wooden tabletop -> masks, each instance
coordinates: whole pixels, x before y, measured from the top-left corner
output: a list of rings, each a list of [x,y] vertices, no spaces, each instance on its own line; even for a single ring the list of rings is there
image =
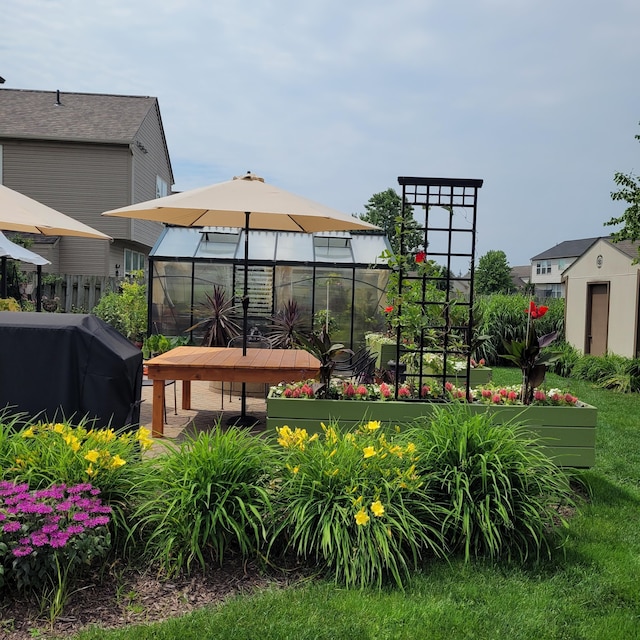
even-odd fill
[[[196,347],[180,346],[147,361],[148,378],[154,380],[176,379],[181,380],[219,380],[235,382],[257,382],[272,383],[287,382],[316,377],[320,369],[321,362],[307,351],[295,349],[263,349],[247,348],[245,356],[241,348],[209,347]]]

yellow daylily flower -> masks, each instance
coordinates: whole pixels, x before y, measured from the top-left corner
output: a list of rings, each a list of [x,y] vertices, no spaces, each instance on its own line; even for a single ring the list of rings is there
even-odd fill
[[[384,514],[385,510],[380,500],[377,500],[371,504],[371,510],[372,512],[375,517],[380,517]]]
[[[94,449],[92,449],[83,457],[91,463],[95,463],[99,460],[100,456],[100,452]]]
[[[367,524],[369,522],[370,518],[366,511],[362,507],[355,515],[355,520],[357,525],[359,526],[363,526]]]
[[[370,446],[363,448],[364,459],[369,458],[375,456],[376,456],[377,453],[375,447],[371,446]]]
[[[21,434],[23,438],[31,438],[35,437],[34,427],[30,427],[25,430]]]
[[[118,468],[126,464],[126,460],[125,460],[118,455],[117,454],[111,459],[110,466],[112,468]]]
[[[366,426],[366,430],[373,431],[378,430],[381,426],[381,422],[379,421],[369,421]]]

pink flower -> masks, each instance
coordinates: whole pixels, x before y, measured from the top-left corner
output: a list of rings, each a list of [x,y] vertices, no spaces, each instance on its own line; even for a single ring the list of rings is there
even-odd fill
[[[451,392],[453,389],[454,388],[452,383],[447,381],[444,386],[446,391]]]
[[[501,395],[497,394],[496,394],[492,396],[492,402],[495,404],[500,404],[502,399]]]
[[[344,395],[349,398],[353,397],[354,396],[356,392],[352,384],[350,383],[345,387],[344,391]]]
[[[293,390],[292,395],[291,397],[296,398],[300,398],[301,394],[301,389],[298,387]]]
[[[283,393],[284,397],[289,398],[291,398],[293,394],[292,390],[290,388],[286,388]]]
[[[537,401],[542,401],[546,400],[546,395],[544,391],[536,390],[534,393],[534,399]]]
[[[368,394],[366,387],[363,385],[359,385],[356,390],[356,394],[360,397],[362,398],[366,398]]]
[[[514,391],[512,390],[508,392],[507,397],[509,401],[516,401],[518,398],[518,394]]]
[[[380,386],[380,390],[381,396],[385,398],[389,398],[391,395],[391,390],[389,386],[385,383],[381,383]]]
[[[491,398],[492,396],[492,391],[489,389],[482,389],[481,394],[482,397],[485,398]]]
[[[575,405],[577,402],[577,397],[570,395],[572,394],[567,393],[564,397],[565,401],[569,404]]]
[[[430,388],[428,385],[423,385],[421,391],[421,397],[428,397],[430,394],[431,389]]]
[[[485,359],[483,358],[481,358],[479,362],[480,367],[481,366],[485,366]]]
[[[399,388],[398,393],[398,397],[410,397],[411,393],[409,388],[407,386],[403,386]]]
[[[504,397],[503,398],[507,396],[507,389],[503,388],[502,387],[499,391],[500,396]]]

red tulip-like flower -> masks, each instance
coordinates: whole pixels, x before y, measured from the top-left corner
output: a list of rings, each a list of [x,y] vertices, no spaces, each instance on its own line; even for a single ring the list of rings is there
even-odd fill
[[[384,310],[387,313],[391,313],[394,309],[394,307],[390,305],[390,306],[385,307]]]
[[[525,313],[529,314],[533,320],[542,317],[548,312],[548,307],[543,305],[537,306],[534,301],[530,301],[529,308],[525,310]]]
[[[415,259],[416,263],[423,263],[425,260],[426,256],[426,252],[422,251],[419,251],[416,255]]]

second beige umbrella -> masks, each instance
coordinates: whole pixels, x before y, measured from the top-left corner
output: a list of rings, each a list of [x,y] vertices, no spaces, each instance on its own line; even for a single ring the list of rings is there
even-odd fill
[[[72,236],[110,240],[111,237],[93,228],[6,186],[0,184],[0,230],[5,230],[26,233],[35,233],[50,236]]]

